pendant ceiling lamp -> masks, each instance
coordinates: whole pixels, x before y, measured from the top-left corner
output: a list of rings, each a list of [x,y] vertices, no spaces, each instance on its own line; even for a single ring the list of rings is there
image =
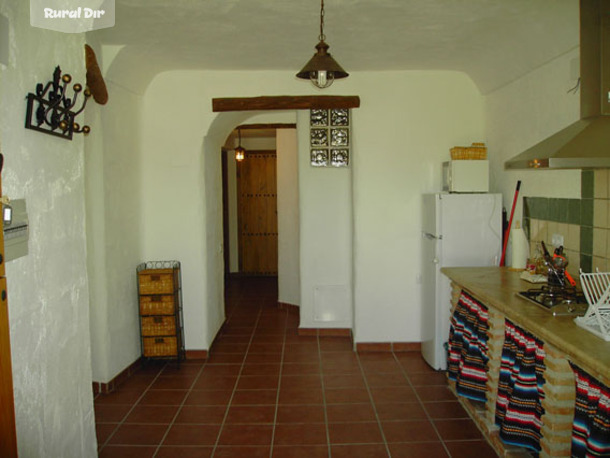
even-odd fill
[[[335,79],[346,78],[348,74],[332,57],[328,50],[329,46],[325,41],[324,28],[324,0],[321,0],[320,27],[319,43],[315,47],[317,51],[313,56],[296,76],[299,78],[310,80],[316,87],[321,88],[329,87]]]
[[[245,150],[246,149],[241,146],[241,131],[242,130],[238,129],[238,136],[239,140],[238,143],[238,147],[235,148],[235,160],[239,162],[239,161],[243,161],[245,158]]]

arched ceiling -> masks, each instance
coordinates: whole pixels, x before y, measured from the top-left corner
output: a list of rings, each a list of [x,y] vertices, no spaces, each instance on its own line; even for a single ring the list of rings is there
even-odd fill
[[[325,0],[325,32],[332,56],[349,72],[384,70],[454,70],[467,72],[483,93],[499,88],[549,61],[578,47],[578,0]],[[247,70],[288,70],[297,72],[313,54],[319,31],[320,0],[116,0],[115,27],[93,32],[102,44],[127,45],[123,50],[124,67],[131,66],[131,71],[152,73],[173,69]]]

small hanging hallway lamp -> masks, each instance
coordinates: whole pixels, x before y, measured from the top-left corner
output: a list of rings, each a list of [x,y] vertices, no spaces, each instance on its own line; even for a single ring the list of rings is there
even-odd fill
[[[245,150],[246,149],[241,146],[241,129],[237,129],[238,131],[238,136],[239,140],[238,141],[238,145],[235,149],[235,160],[239,162],[243,161],[245,158]]]

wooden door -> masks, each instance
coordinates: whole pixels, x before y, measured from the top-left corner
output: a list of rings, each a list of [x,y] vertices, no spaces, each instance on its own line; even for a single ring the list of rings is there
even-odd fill
[[[245,159],[237,164],[238,201],[239,253],[239,264],[241,274],[276,276],[278,269],[277,205],[276,160],[276,151],[247,151]]]
[[[2,226],[2,213],[0,210],[0,456],[8,458],[17,457],[17,449],[12,374],[12,369],[10,345],[9,326],[7,291],[5,273],[3,229]],[[3,159],[0,153],[0,173],[2,169]],[[1,181],[0,183],[0,196],[1,194]]]

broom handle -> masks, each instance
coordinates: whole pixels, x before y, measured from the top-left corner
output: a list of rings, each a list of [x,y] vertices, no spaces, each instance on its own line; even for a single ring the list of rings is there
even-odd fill
[[[503,248],[500,262],[500,266],[505,266],[505,258],[507,246],[512,224],[515,209],[520,188],[522,182],[518,179],[515,191],[513,202],[508,226],[505,233]]]

